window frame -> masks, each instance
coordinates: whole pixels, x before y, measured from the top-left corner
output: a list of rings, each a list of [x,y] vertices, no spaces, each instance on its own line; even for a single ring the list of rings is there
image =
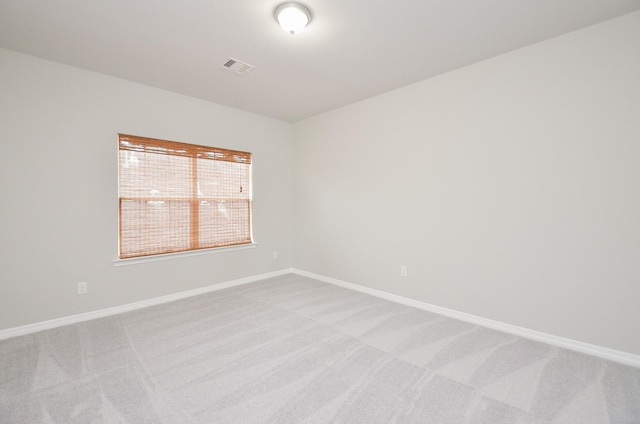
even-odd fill
[[[255,246],[253,235],[253,203],[252,154],[248,152],[124,134],[118,134],[117,144],[118,160],[118,236],[117,257],[113,264],[136,263],[217,252],[249,248]],[[150,195],[135,197],[123,195],[122,185],[123,151],[136,152],[143,154],[158,154],[163,156],[186,157],[188,161],[189,176],[180,175],[175,185],[184,188],[188,185],[190,194],[162,199],[177,203],[189,211],[187,245],[179,248],[161,243],[163,250],[151,250],[144,242],[136,245],[137,251],[123,247],[123,221],[128,220],[123,215],[123,201],[145,203],[150,204],[151,200]],[[233,221],[227,221],[227,230],[240,223],[241,229],[239,233],[231,230],[233,241],[221,241],[213,235],[214,244],[201,244],[198,239],[209,226],[199,218],[201,207],[216,198],[218,203],[235,202],[240,205],[240,218]],[[224,181],[222,177],[203,179],[202,176],[207,174],[205,160],[228,162],[246,166],[235,171],[232,165],[225,175],[239,178],[241,182],[238,196],[234,198],[224,197],[220,191],[212,195],[204,196],[200,191],[200,182]],[[163,233],[161,226],[157,225],[152,229],[160,231],[160,239],[168,238],[170,233]],[[133,230],[141,233],[145,231],[142,227],[133,225]],[[210,237],[216,232],[211,225],[211,231],[205,234]],[[145,186],[143,181],[139,186],[133,185],[134,190]],[[149,169],[166,170],[171,168],[154,167]],[[136,237],[128,236],[127,243]],[[141,210],[149,207],[145,204]],[[183,231],[180,237],[186,237]],[[248,186],[243,188],[245,181]],[[246,202],[246,208],[241,205]],[[144,220],[142,225],[148,224]]]

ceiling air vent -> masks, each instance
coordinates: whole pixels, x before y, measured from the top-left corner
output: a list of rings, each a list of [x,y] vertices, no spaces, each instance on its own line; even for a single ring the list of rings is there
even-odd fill
[[[227,62],[222,65],[225,68],[231,71],[240,75],[244,75],[248,73],[254,69],[254,66],[238,60],[233,58],[229,58]]]

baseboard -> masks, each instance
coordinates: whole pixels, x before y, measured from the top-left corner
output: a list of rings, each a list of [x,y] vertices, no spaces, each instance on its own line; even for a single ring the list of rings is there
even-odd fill
[[[123,305],[89,312],[60,318],[8,329],[0,330],[0,340],[33,333],[40,331],[109,316],[170,302],[219,290],[270,278],[292,273],[293,269],[286,269],[278,271],[271,272],[216,284],[200,288],[163,296],[146,300]]]
[[[8,329],[0,330],[0,340],[33,333],[62,326],[114,315],[203,294],[291,273],[311,278],[331,284],[364,293],[398,303],[501,331],[609,360],[640,368],[640,356],[557,336],[473,315],[457,311],[355,284],[298,269],[290,268],[225,282],[187,291],[123,305],[55,319]]]
[[[398,303],[435,313],[485,327],[527,338],[605,359],[640,368],[640,356],[603,347],[553,335],[513,325],[449,309],[393,294],[328,277],[297,269],[293,269],[293,273],[342,287],[361,292]]]

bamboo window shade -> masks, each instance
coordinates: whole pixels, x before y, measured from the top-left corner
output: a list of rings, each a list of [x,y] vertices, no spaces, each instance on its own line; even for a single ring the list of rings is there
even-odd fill
[[[252,243],[251,217],[251,153],[135,136],[119,134],[119,255],[120,259],[211,248]]]

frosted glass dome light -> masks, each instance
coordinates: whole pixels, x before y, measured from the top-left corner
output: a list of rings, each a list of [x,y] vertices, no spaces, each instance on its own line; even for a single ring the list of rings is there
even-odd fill
[[[302,31],[311,20],[311,11],[305,6],[298,3],[283,3],[275,9],[274,14],[276,19],[284,30],[292,35]]]

